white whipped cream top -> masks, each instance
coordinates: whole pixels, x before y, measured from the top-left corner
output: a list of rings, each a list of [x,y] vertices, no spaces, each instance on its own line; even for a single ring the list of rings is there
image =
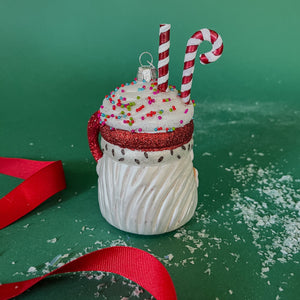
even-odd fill
[[[105,97],[99,111],[100,124],[104,123],[114,129],[120,129],[135,132],[139,132],[156,133],[172,131],[189,123],[193,117],[194,111],[194,106],[192,102],[188,104],[184,103],[175,87],[170,86],[169,91],[165,92],[159,92],[157,88],[157,81],[153,80],[149,82],[136,80],[131,83],[123,84]]]

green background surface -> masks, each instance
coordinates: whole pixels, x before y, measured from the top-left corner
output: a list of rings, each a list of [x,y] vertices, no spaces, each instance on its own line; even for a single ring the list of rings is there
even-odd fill
[[[82,1],[0,0],[0,155],[41,160],[62,160],[68,186],[66,190],[54,196],[25,217],[0,232],[0,282],[4,283],[32,278],[74,258],[100,248],[116,245],[134,246],[152,253],[165,265],[173,280],[179,299],[296,299],[300,293],[299,255],[300,245],[300,97],[299,22],[300,2],[295,0],[279,1],[135,1]],[[196,63],[192,92],[197,104],[195,108],[195,166],[200,173],[199,202],[194,218],[181,229],[164,235],[148,237],[124,233],[106,223],[98,210],[96,165],[89,151],[86,134],[86,125],[91,114],[96,111],[105,95],[122,83],[131,82],[137,73],[139,53],[150,51],[157,63],[159,23],[171,23],[170,82],[180,88],[186,42],[195,31],[207,27],[220,33],[224,42],[224,53],[219,61],[206,67]],[[24,294],[19,299],[135,299],[136,284],[117,276],[96,273],[71,275],[48,279]],[[0,175],[1,197],[18,184],[20,180]],[[140,294],[139,299],[149,299],[147,292]],[[203,53],[207,44],[198,51]]]

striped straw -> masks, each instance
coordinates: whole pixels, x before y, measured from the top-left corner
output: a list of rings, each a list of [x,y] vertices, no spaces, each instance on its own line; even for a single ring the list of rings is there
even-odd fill
[[[169,69],[169,59],[170,37],[170,31],[171,25],[169,24],[162,24],[160,25],[159,38],[159,51],[158,72],[158,90],[162,92],[164,92],[168,89]]]
[[[181,97],[184,103],[188,104],[190,100],[190,95],[192,84],[192,79],[194,70],[195,60],[196,55],[198,47],[203,41],[207,41],[212,44],[212,48],[209,52],[199,55],[201,65],[202,64],[207,64],[215,61],[220,58],[223,50],[223,44],[221,36],[213,30],[206,29],[202,29],[196,32],[188,41],[184,61],[184,68],[182,78],[181,93]]]

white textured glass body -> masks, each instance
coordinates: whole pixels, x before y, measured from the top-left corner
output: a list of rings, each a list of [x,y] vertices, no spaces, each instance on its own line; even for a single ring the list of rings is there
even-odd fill
[[[108,146],[104,152],[104,156],[97,162],[98,184],[98,194],[100,209],[103,216],[110,224],[122,230],[133,233],[148,235],[160,234],[174,230],[180,227],[189,221],[192,217],[195,211],[197,204],[197,187],[198,183],[197,176],[197,172],[193,167],[192,159],[193,151],[184,151],[180,148],[173,150],[171,155],[163,151],[148,152],[147,159],[155,159],[162,154],[165,155],[165,162],[147,164],[142,161],[138,165],[132,157],[144,154],[140,151],[130,151],[124,155],[125,159],[121,162],[119,158],[125,150],[115,146],[113,151]]]

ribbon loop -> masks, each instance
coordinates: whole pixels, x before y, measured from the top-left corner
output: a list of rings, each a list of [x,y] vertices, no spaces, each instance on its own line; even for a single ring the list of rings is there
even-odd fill
[[[24,181],[0,200],[0,229],[1,229],[11,224],[31,211],[47,199],[56,193],[66,188],[64,173],[61,161],[45,161],[47,162],[15,158],[8,158],[0,157],[0,173],[7,175],[24,179]]]
[[[160,261],[150,254],[142,250],[136,248],[124,246],[116,246],[98,250],[85,255],[78,258],[47,274],[43,276],[24,281],[0,285],[0,300],[6,300],[19,295],[46,277],[54,275],[72,272],[87,271],[98,271],[115,273],[127,278],[138,284],[146,290],[158,300],[176,300],[177,298],[174,286],[170,275]]]

